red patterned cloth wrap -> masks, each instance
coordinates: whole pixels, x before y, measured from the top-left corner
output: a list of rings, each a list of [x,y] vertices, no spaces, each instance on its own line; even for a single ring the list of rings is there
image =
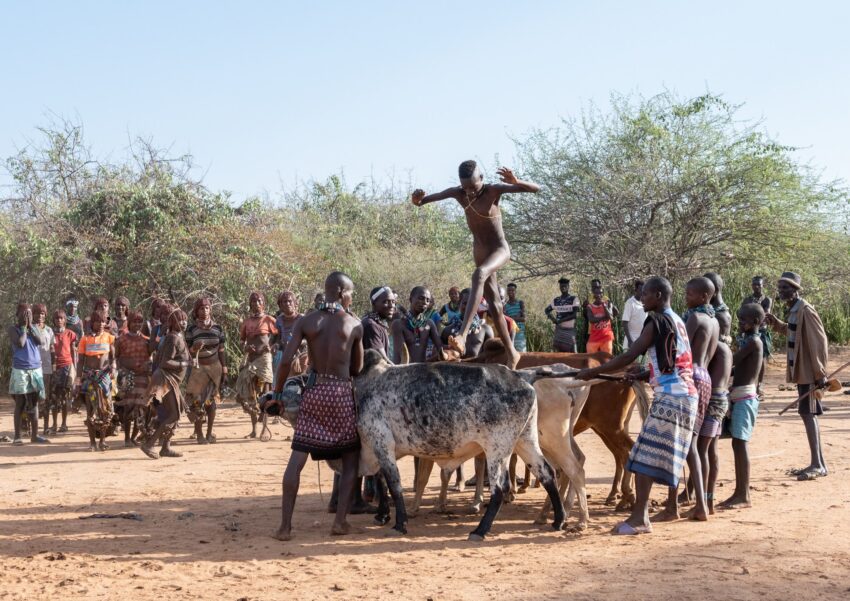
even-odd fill
[[[316,384],[304,391],[292,443],[292,449],[310,454],[314,460],[331,459],[340,458],[343,454],[361,448],[356,423],[356,408],[351,380],[325,375],[318,375]]]

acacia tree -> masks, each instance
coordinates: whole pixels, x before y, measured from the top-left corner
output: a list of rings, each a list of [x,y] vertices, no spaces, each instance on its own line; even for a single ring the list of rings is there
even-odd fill
[[[812,247],[818,232],[836,233],[825,221],[841,210],[846,217],[846,192],[836,185],[822,183],[805,167],[794,161],[792,148],[781,146],[759,131],[758,124],[743,122],[736,118],[738,108],[711,94],[684,101],[667,92],[645,101],[614,97],[610,113],[590,110],[579,119],[564,120],[559,127],[535,131],[515,141],[524,175],[543,186],[540,194],[518,196],[507,207],[506,227],[518,262],[532,275],[574,274],[605,277],[609,281],[625,281],[637,275],[658,274],[672,279],[704,270],[736,265],[764,267],[771,264],[784,265],[804,247]],[[838,234],[846,249],[847,237]]]

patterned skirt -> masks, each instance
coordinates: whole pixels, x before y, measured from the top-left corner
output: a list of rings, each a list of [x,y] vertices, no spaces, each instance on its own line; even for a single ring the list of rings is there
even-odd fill
[[[654,400],[638,437],[630,453],[627,468],[630,471],[648,476],[657,482],[674,487],[678,485],[692,440],[698,401],[697,396],[677,395],[656,391]]]
[[[693,369],[693,381],[698,393],[698,397],[697,414],[694,423],[694,433],[699,434],[703,424],[710,401],[712,392],[712,385],[710,375],[706,368],[694,364]]]
[[[341,458],[343,454],[361,448],[356,423],[356,409],[352,385],[350,380],[321,375],[315,385],[305,390],[303,395],[292,444],[292,449],[310,454],[314,460]]]

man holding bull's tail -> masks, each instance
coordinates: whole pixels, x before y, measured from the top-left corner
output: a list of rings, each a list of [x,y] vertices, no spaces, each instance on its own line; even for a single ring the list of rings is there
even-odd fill
[[[342,472],[338,506],[331,535],[347,535],[351,528],[346,520],[357,474],[360,443],[356,425],[356,412],[351,379],[359,373],[363,365],[363,328],[360,321],[349,313],[354,290],[353,283],[347,275],[335,271],[325,279],[325,301],[314,311],[297,320],[278,369],[274,393],[281,393],[289,371],[289,367],[302,341],[307,341],[310,364],[313,370],[303,395],[292,444],[292,453],[283,477],[282,510],[282,522],[274,537],[285,541],[291,539],[291,521],[300,481],[300,474],[309,455],[315,460],[342,459]]]
[[[648,315],[642,332],[626,352],[599,367],[581,370],[576,377],[588,380],[602,373],[617,371],[628,366],[642,354],[648,351],[649,371],[646,375],[638,365],[627,370],[628,377],[641,379],[648,374],[655,391],[654,399],[637,440],[630,453],[626,468],[636,475],[636,502],[629,518],[615,527],[613,534],[633,535],[653,532],[648,513],[649,495],[654,481],[672,487],[677,487],[690,446],[697,411],[698,397],[693,380],[693,361],[685,324],[670,308],[671,286],[663,277],[653,277],[646,281],[642,292],[641,301]]]

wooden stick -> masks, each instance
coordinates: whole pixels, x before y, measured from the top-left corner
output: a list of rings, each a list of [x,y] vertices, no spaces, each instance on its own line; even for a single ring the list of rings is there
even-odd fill
[[[782,415],[789,410],[796,406],[800,402],[804,400],[810,396],[815,390],[821,389],[821,387],[814,387],[804,394],[799,397],[779,412],[779,415]],[[826,379],[827,381],[832,380],[835,376],[848,367],[850,367],[850,362],[847,362],[829,375]]]

